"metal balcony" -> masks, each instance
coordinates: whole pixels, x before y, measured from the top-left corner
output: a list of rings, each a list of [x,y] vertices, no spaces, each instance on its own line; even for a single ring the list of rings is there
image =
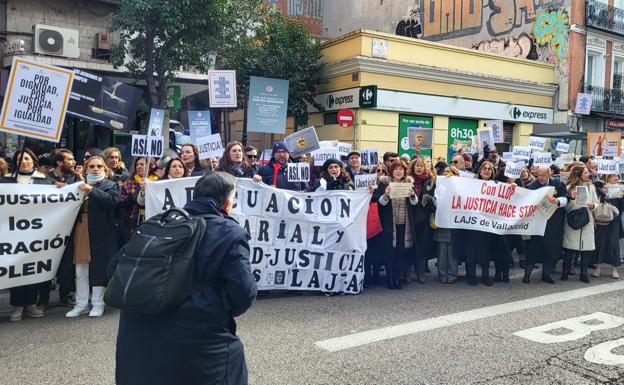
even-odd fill
[[[608,89],[586,84],[584,86],[584,92],[592,95],[592,111],[598,112],[624,115],[624,91],[617,89]]]
[[[624,9],[619,8],[607,5],[596,0],[586,0],[586,10],[587,26],[593,28],[612,33],[618,34],[624,36]]]

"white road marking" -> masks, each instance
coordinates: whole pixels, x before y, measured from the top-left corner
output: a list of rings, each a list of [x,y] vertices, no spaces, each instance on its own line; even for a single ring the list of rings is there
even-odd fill
[[[455,313],[432,318],[375,329],[315,342],[316,347],[332,352],[336,352],[408,335],[416,334],[425,331],[457,325],[468,322],[540,307],[620,290],[624,290],[624,281],[599,285],[586,288],[572,290],[491,306]]]
[[[624,367],[624,355],[620,354],[614,354],[613,351],[617,348],[624,346],[624,338],[616,340],[606,341],[587,350],[584,356],[585,360],[593,363],[610,366],[620,366]]]

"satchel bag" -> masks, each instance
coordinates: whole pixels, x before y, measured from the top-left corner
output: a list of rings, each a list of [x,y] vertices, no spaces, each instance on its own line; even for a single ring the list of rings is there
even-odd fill
[[[587,207],[582,207],[577,209],[571,210],[567,212],[566,219],[568,226],[575,230],[580,229],[589,223],[589,215]]]
[[[383,230],[378,210],[378,202],[370,203],[368,212],[366,234],[367,232],[367,240],[372,238],[380,234]]]
[[[619,211],[616,207],[611,204],[607,202],[597,204],[593,211],[594,218],[596,225],[602,226],[606,226],[611,222],[619,215]]]

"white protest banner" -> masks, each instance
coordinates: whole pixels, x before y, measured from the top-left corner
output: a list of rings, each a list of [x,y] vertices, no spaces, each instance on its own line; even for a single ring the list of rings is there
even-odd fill
[[[316,127],[312,126],[296,132],[286,137],[284,141],[287,145],[290,151],[290,156],[295,157],[305,154],[311,153],[311,152],[320,148],[320,146],[315,128]]]
[[[334,149],[322,148],[320,149],[312,152],[311,155],[313,156],[314,162],[314,166],[322,166],[326,160],[333,158],[337,159],[339,157],[337,149]]]
[[[616,159],[598,159],[598,168],[597,173],[600,174],[605,175],[618,174],[619,172],[619,168],[618,163],[620,162]]]
[[[459,176],[462,177],[472,179],[476,178],[477,175],[474,173],[467,171],[461,171],[460,169],[459,174]]]
[[[370,193],[363,191],[327,191],[312,193],[294,192],[276,189],[249,179],[238,179],[237,200],[232,216],[250,233],[251,268],[260,290],[306,290],[358,294],[362,289],[364,274],[364,254],[366,250],[366,223],[370,198]],[[182,207],[192,199],[194,186],[199,177],[147,182],[146,195],[146,218],[175,206]]]
[[[531,149],[540,150],[544,150],[546,141],[546,138],[530,136],[528,141],[528,145]]]
[[[545,195],[554,193],[554,187],[547,187],[536,190],[530,190],[502,183],[472,179],[447,177],[439,176],[436,181],[436,190],[440,185],[445,189],[444,199],[439,199],[435,219],[438,228],[463,229],[473,229],[501,235],[511,234],[520,235],[544,235],[546,219],[537,213],[538,206]]]
[[[211,108],[237,108],[236,80],[236,75],[234,70],[208,70],[209,86],[209,104]]]
[[[199,159],[202,160],[206,159],[210,157],[219,157],[223,156],[224,149],[222,145],[222,142],[220,134],[212,134],[212,135],[201,137],[196,140],[196,144],[198,148]]]
[[[162,136],[154,136],[140,135],[136,134],[132,136],[131,156],[156,157],[161,157],[163,152],[164,145],[164,141]]]
[[[492,128],[493,137],[494,143],[504,143],[503,121],[501,120],[486,120],[485,122],[485,126],[488,127]]]
[[[308,182],[310,179],[310,165],[307,163],[288,163],[287,167],[287,178],[288,182]]]
[[[569,152],[570,144],[568,143],[562,142],[558,142],[555,150],[561,153],[567,153]]]
[[[321,150],[330,149],[336,149],[338,157],[346,157],[352,150],[353,144],[336,141],[320,141],[319,144]]]
[[[379,161],[378,150],[374,149],[369,149],[365,150],[361,150],[360,152],[361,156],[361,165],[364,167],[370,167],[375,166],[377,165]]]
[[[30,61],[14,56],[0,117],[0,131],[53,142],[59,141],[65,117],[73,79],[73,71]]]
[[[521,161],[522,162],[510,162],[506,163],[504,176],[508,177],[509,178],[520,179],[522,171],[525,167],[525,163]]]
[[[374,174],[365,174],[361,175],[356,175],[354,176],[354,180],[355,190],[367,190],[370,186],[374,186],[373,187],[377,185],[377,176]]]
[[[514,146],[512,150],[512,152],[513,158],[518,159],[523,159],[527,160],[530,159],[531,153],[531,148],[527,146]]]
[[[83,196],[76,183],[59,189],[53,185],[11,184],[0,184],[0,232],[2,236],[0,240],[0,290],[8,288],[48,281],[54,278],[65,248],[74,246],[70,243],[70,236]]]
[[[552,156],[550,152],[535,152],[531,154],[534,161],[532,165],[537,167],[542,166],[550,166],[552,163]]]

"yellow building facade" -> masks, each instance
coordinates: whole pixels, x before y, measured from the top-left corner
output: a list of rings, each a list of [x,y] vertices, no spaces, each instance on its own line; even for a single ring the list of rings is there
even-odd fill
[[[365,30],[359,30],[324,43],[323,50],[327,83],[320,88],[315,100],[322,108],[310,107],[309,125],[315,126],[320,140],[338,140],[354,144],[356,149],[376,149],[381,153],[388,151],[413,154],[408,135],[411,127],[432,128],[432,150],[420,153],[447,158],[460,147],[465,145],[488,120],[503,121],[504,140],[497,146],[501,152],[510,150],[512,146],[526,144],[535,124],[553,124],[553,104],[557,91],[553,64],[512,58],[436,43]],[[335,118],[340,109],[351,109],[355,115],[354,127],[340,128]]]

